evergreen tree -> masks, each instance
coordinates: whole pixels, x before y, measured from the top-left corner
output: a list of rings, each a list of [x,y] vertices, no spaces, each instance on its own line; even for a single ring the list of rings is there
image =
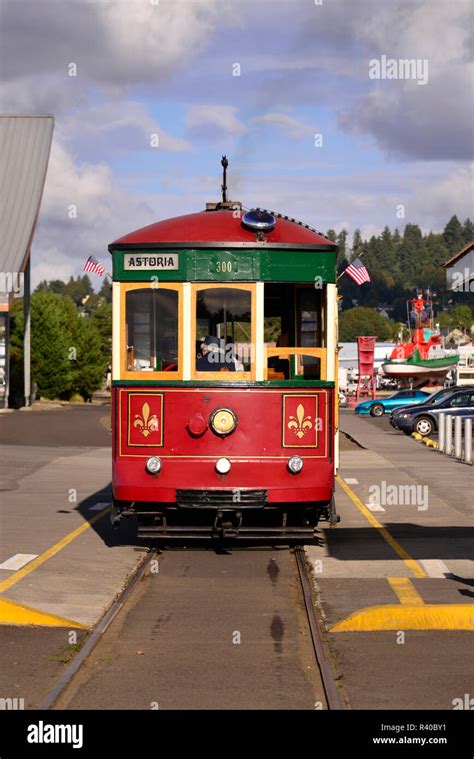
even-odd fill
[[[353,258],[357,257],[360,253],[360,250],[362,246],[362,238],[361,233],[359,228],[356,228],[353,235],[352,248],[352,252]]]
[[[336,237],[336,241],[339,248],[337,260],[338,265],[346,260],[346,247],[347,237],[348,233],[346,229],[342,229]]]
[[[423,239],[421,231],[418,225],[414,224],[407,224],[404,231],[402,240],[398,248],[399,269],[401,273],[406,286],[413,289],[419,285],[418,276],[420,269],[420,263],[424,264],[424,256]]]
[[[112,303],[112,290],[111,283],[106,276],[100,289],[98,294],[100,298],[104,298],[107,303]]]
[[[71,298],[77,306],[81,305],[83,300],[87,295],[91,295],[94,293],[91,282],[87,274],[76,278],[70,277],[65,290],[65,294]]]
[[[336,243],[336,231],[333,229],[329,229],[326,234],[326,237],[332,241],[332,242]]]
[[[37,285],[36,291],[52,292],[58,294],[64,294],[67,286],[66,283],[61,280],[55,280],[49,281],[43,280]]]
[[[474,224],[468,217],[464,222],[462,230],[464,244],[467,245],[472,242],[474,242]]]
[[[443,240],[450,254],[453,255],[461,250],[464,245],[463,229],[457,216],[453,215],[446,225],[443,232]]]

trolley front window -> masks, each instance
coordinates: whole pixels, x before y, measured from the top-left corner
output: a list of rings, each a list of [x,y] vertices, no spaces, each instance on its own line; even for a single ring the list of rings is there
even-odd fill
[[[178,291],[160,288],[146,288],[126,291],[126,372],[175,372],[179,370],[178,345]]]
[[[195,351],[194,366],[196,378],[204,377],[204,373],[229,372],[237,379],[248,377],[252,370],[254,342],[252,308],[253,288],[249,286],[238,287],[221,286],[217,287],[201,287],[196,289],[195,306]]]

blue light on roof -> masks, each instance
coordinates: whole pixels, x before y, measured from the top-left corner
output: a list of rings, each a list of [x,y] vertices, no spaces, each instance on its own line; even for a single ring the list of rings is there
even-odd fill
[[[244,214],[242,221],[244,227],[257,231],[270,231],[275,227],[276,221],[275,217],[268,211],[256,208],[258,209],[252,209]]]

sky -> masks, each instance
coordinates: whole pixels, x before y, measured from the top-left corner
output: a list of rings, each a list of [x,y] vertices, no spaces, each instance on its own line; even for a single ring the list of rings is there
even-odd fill
[[[107,245],[121,235],[161,219],[202,210],[206,202],[220,200],[221,154],[228,155],[229,197],[248,207],[264,207],[295,217],[323,232],[330,228],[362,231],[363,236],[378,235],[385,225],[401,228],[415,222],[425,231],[441,231],[452,214],[473,218],[473,131],[474,85],[473,48],[474,4],[467,0],[97,0],[0,0],[0,109],[2,113],[55,115],[55,131],[40,217],[32,249],[32,282],[79,275],[90,253],[111,269]],[[400,60],[414,60],[414,68],[398,65]]]

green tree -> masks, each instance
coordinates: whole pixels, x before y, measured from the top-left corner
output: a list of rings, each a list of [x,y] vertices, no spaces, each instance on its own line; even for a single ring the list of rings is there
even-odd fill
[[[81,305],[83,300],[87,295],[91,295],[94,293],[91,282],[87,274],[76,278],[71,276],[66,286],[65,292],[74,302],[77,306]]]
[[[345,260],[347,251],[346,252],[347,237],[348,233],[346,229],[344,229],[336,235],[336,242],[339,248],[338,253],[337,260],[338,265]]]
[[[58,294],[65,294],[66,290],[66,283],[61,280],[53,280],[49,281],[43,280],[37,285],[36,291],[52,292]]]
[[[450,254],[453,255],[461,250],[464,245],[463,229],[457,216],[453,215],[446,225],[443,232],[443,240]]]
[[[378,313],[375,309],[358,306],[342,312],[339,319],[339,339],[344,342],[353,342],[360,336],[377,336],[379,341],[389,340],[393,332],[393,325],[389,319]]]
[[[31,378],[37,383],[39,396],[51,399],[57,398],[72,389],[73,375],[69,358],[69,349],[71,342],[70,324],[64,306],[65,297],[54,293],[38,291],[31,296]],[[20,317],[18,326],[23,331],[23,319]]]
[[[418,225],[414,224],[407,224],[404,231],[402,240],[398,248],[398,254],[399,270],[403,273],[404,283],[408,288],[413,288],[419,285],[418,276],[421,267],[425,262],[423,239],[421,231]]]
[[[112,341],[112,305],[102,299],[101,300],[93,311],[91,319],[97,328],[101,339],[101,349],[104,360],[106,366],[111,363]]]
[[[102,339],[98,325],[91,317],[81,315],[70,297],[65,296],[62,303],[64,316],[67,323],[69,340],[68,353],[72,375],[71,387],[62,395],[67,399],[74,394],[79,394],[86,400],[90,399],[94,391],[100,388],[104,372],[109,360],[109,354],[102,350]]]
[[[103,377],[107,362],[102,351],[102,339],[97,325],[89,318],[78,317],[75,336],[77,351],[77,356],[74,367],[73,389],[81,395],[86,401],[92,397],[93,392],[101,387]]]
[[[437,314],[436,318],[436,322],[439,323],[441,329],[452,328],[452,315],[445,311],[442,311]]]
[[[100,298],[103,298],[109,305],[112,301],[112,288],[109,280],[106,276],[101,287],[98,294]]]
[[[333,229],[329,229],[326,234],[326,237],[332,241],[332,242],[336,243],[336,231]]]
[[[466,245],[474,241],[474,223],[468,217],[464,222],[462,231],[464,244]]]
[[[465,334],[470,332],[473,322],[473,315],[470,306],[466,305],[458,305],[455,309],[453,314],[452,321],[453,326],[458,329],[462,330]]]
[[[362,238],[361,233],[359,228],[356,228],[353,235],[352,248],[352,254],[354,258],[360,255],[360,249],[362,246]]]

